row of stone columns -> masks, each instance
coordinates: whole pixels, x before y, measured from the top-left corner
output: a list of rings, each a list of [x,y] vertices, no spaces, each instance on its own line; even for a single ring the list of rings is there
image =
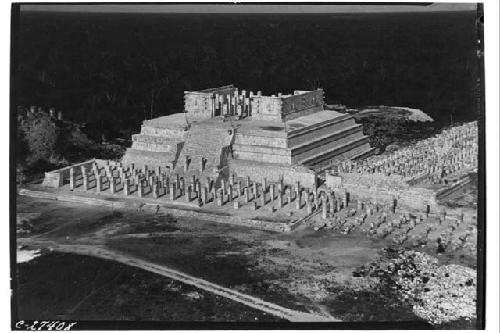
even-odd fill
[[[331,212],[347,205],[347,195],[343,201],[335,201],[333,192],[329,194],[325,192],[318,193],[317,189],[311,189],[303,188],[298,181],[293,185],[285,185],[282,180],[274,184],[263,178],[262,182],[252,181],[248,176],[244,179],[237,179],[235,175],[231,174],[228,179],[221,179],[219,185],[215,185],[215,180],[207,176],[203,185],[200,179],[193,175],[188,180],[178,174],[167,174],[159,168],[152,170],[144,165],[140,170],[132,164],[126,168],[121,165],[108,165],[100,166],[93,162],[92,166],[80,166],[81,184],[77,184],[77,176],[78,170],[75,166],[70,168],[70,190],[80,186],[85,191],[93,189],[97,192],[109,191],[110,194],[120,193],[126,196],[135,195],[142,198],[149,193],[155,199],[162,197],[173,201],[182,198],[186,202],[197,200],[198,204],[205,205],[212,201],[219,206],[232,202],[235,209],[240,209],[242,204],[248,204],[255,209],[269,205],[280,209],[295,202],[295,209],[300,210],[305,206],[309,214],[322,205],[325,207],[330,205]],[[109,184],[105,189],[105,183]]]
[[[242,90],[240,94],[239,89],[235,89],[233,93],[226,94],[222,94],[216,93],[212,96],[212,109],[214,113],[219,109],[219,114],[223,116],[234,116],[236,115],[241,117],[250,116],[252,113],[252,100],[255,96],[259,97],[263,95],[259,90],[256,95],[251,90],[247,96],[246,90]],[[216,116],[213,113],[212,116]]]
[[[445,130],[436,137],[420,141],[409,147],[400,149],[389,155],[375,156],[359,161],[353,161],[351,160],[340,163],[335,171],[345,173],[375,173],[387,175],[401,175],[408,181],[429,177],[429,179],[442,178],[466,168],[476,167],[478,155],[477,134],[477,123],[470,123],[462,126],[453,127],[449,130]]]

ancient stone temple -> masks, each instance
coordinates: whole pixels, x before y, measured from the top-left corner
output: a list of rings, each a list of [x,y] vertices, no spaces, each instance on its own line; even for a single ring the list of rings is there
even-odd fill
[[[290,94],[281,94],[265,96],[260,92],[247,92],[230,85],[222,87],[203,90],[185,92],[185,112],[144,121],[140,133],[133,136],[133,143],[123,158],[122,163],[164,168],[179,173],[218,178],[232,174],[253,179],[282,180],[288,183],[300,182],[306,186],[315,184],[317,173],[340,161],[364,156],[372,152],[367,137],[362,134],[362,125],[356,124],[350,115],[324,109],[324,90],[305,91],[297,90]]]

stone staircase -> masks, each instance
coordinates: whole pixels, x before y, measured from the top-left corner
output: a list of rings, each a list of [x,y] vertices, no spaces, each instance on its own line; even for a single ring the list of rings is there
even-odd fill
[[[184,114],[176,114],[172,115],[144,121],[141,127],[141,133],[132,135],[132,146],[128,148],[121,162],[126,165],[133,163],[138,167],[145,165],[153,167],[159,166],[162,167],[174,167],[178,155],[183,145],[187,125]]]
[[[215,176],[217,170],[227,165],[227,158],[234,136],[234,128],[226,123],[215,123],[213,124],[204,122],[192,124],[176,163],[176,171],[181,173],[196,174],[203,174],[209,176]],[[202,159],[204,162],[204,167],[203,172],[201,171]],[[186,160],[188,162],[187,169],[185,173],[186,167]]]

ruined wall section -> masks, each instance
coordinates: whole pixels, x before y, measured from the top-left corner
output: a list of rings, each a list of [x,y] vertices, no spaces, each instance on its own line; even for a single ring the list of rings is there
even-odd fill
[[[313,91],[294,91],[294,95],[288,96],[282,98],[282,103],[281,116],[282,120],[289,120],[308,115],[318,112],[323,110],[324,100],[324,91],[321,89]]]
[[[432,210],[436,210],[438,206],[437,191],[428,188],[410,187],[405,180],[403,176],[394,174],[388,175],[373,173],[365,173],[361,174],[355,173],[341,173],[336,175],[326,174],[326,185],[330,188],[341,188],[349,192],[352,197],[379,203],[392,204],[397,201],[398,206],[419,210],[426,210],[428,206]]]
[[[184,91],[184,106],[187,117],[190,121],[197,121],[212,118],[216,112],[216,106],[215,95],[219,95],[224,96],[229,95],[233,95],[237,89],[232,85],[222,87],[206,89],[201,91]]]
[[[253,180],[261,180],[266,179],[270,182],[279,182],[281,178],[287,184],[295,184],[298,182],[303,186],[307,188],[313,188],[316,184],[316,174],[308,168],[301,166],[296,166],[273,164],[260,163],[251,161],[229,160],[229,169],[239,177],[249,177]]]
[[[261,120],[275,122],[280,122],[283,120],[282,115],[282,100],[280,97],[258,96],[254,96],[251,101],[251,105],[252,113],[251,115],[253,120]]]

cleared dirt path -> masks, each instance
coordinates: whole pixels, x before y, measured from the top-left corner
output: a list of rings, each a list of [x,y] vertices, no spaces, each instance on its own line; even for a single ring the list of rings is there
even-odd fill
[[[92,256],[117,262],[142,269],[151,272],[188,284],[228,299],[235,301],[253,308],[279,317],[294,322],[338,322],[339,320],[333,317],[316,314],[306,313],[286,308],[234,290],[220,286],[211,282],[189,275],[174,269],[152,263],[142,259],[127,255],[95,245],[67,244],[59,244],[55,242],[20,238],[17,245],[26,245],[49,248],[54,251]]]

